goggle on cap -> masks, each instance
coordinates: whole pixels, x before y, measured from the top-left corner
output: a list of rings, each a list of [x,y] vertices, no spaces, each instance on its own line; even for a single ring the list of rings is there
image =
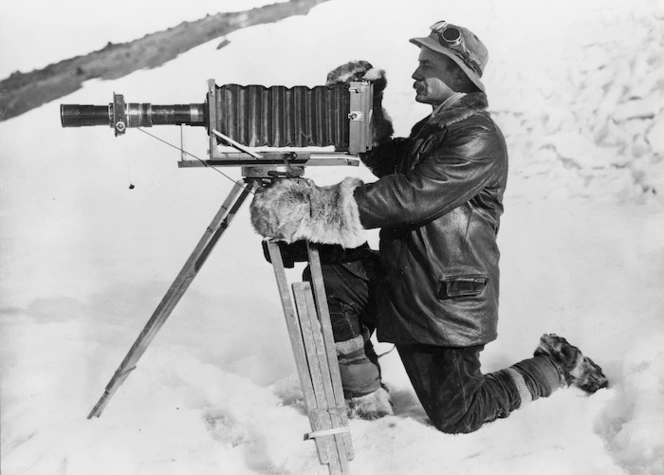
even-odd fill
[[[486,89],[480,79],[488,61],[488,50],[475,34],[466,28],[450,24],[445,21],[439,21],[430,27],[431,31],[428,37],[411,38],[410,42],[420,47],[424,46],[432,50],[445,55],[454,61],[483,93]]]

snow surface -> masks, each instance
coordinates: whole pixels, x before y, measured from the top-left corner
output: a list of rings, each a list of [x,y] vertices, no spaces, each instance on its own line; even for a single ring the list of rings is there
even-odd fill
[[[227,48],[216,50],[217,41],[205,44],[156,70],[144,70],[113,82],[89,81],[84,88],[58,102],[107,104],[114,90],[130,101],[155,103],[201,102],[209,77],[220,83],[321,84],[328,70],[349,59],[367,59],[388,72],[387,106],[400,136],[429,110],[413,101],[411,74],[417,52],[407,41],[441,18],[470,26],[490,48],[491,59],[485,76],[492,111],[506,134],[511,152],[511,176],[499,241],[502,261],[501,319],[498,340],[483,352],[484,371],[493,371],[530,356],[542,332],[562,333],[605,369],[612,386],[588,398],[574,389],[562,390],[476,432],[456,437],[439,433],[428,424],[395,352],[382,359],[397,415],[372,422],[352,420],[350,426],[357,458],[351,463],[353,474],[664,474],[664,57],[662,57],[662,1],[459,2],[442,6],[439,1],[334,0],[316,7],[309,15],[235,32]],[[260,240],[250,229],[245,206],[138,366],[97,420],[84,419],[233,184],[210,170],[176,168],[177,152],[135,130],[116,140],[108,128],[60,129],[58,103],[52,103],[0,124],[0,380],[2,474],[250,474],[250,473],[322,473],[312,442],[302,442],[302,435],[309,430],[270,266],[261,259]],[[309,175],[322,185],[352,174],[372,180],[365,168],[309,169]],[[65,50],[59,40],[40,43],[44,52],[25,46],[26,61],[36,66],[48,56],[58,60]],[[204,157],[206,137],[203,131],[188,130],[187,148]],[[178,128],[155,128],[150,131],[171,142],[177,142]],[[121,28],[141,34],[154,28],[136,26],[130,14]],[[93,16],[84,17],[106,32],[117,29]],[[82,35],[78,45],[86,49],[98,47],[94,38]],[[153,12],[162,22],[173,23],[172,12]],[[12,18],[17,28],[30,24],[30,18]],[[177,19],[194,19],[178,4]]]

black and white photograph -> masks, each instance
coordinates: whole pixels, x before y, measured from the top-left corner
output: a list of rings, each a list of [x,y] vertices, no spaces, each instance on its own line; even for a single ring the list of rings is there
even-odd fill
[[[0,472],[4,475],[407,475],[664,475],[664,0],[463,0],[235,0],[86,2],[82,0],[19,2],[0,2]]]

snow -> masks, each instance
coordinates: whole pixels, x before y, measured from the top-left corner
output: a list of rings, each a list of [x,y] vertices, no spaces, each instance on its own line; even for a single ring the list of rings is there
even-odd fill
[[[542,332],[563,334],[605,369],[612,386],[589,397],[574,389],[560,391],[470,435],[448,436],[430,427],[394,351],[381,359],[398,415],[371,422],[352,420],[350,426],[357,458],[350,464],[354,474],[440,473],[481,474],[664,474],[664,205],[664,154],[661,140],[664,76],[661,48],[663,5],[662,1],[508,2],[459,2],[444,6],[432,1],[335,0],[317,6],[309,15],[235,32],[228,46],[218,51],[216,39],[159,68],[141,71],[115,81],[89,81],[77,93],[0,124],[2,191],[0,195],[0,404],[2,471],[8,474],[178,474],[327,473],[302,435],[309,430],[272,274],[243,208],[154,342],[98,420],[85,418],[232,186],[232,181],[208,170],[176,168],[177,152],[133,129],[117,140],[108,128],[61,129],[58,117],[58,103],[108,103],[114,90],[132,102],[174,103],[202,101],[208,77],[220,83],[318,84],[330,69],[349,59],[365,58],[388,72],[386,104],[400,136],[429,111],[414,102],[411,78],[417,52],[406,39],[423,34],[440,17],[472,27],[489,47],[491,57],[485,77],[492,112],[506,134],[511,154],[511,173],[500,236],[502,282],[500,336],[483,352],[483,370],[494,371],[530,356]],[[199,2],[152,12],[150,23],[123,15],[123,28],[85,16],[97,30],[137,37],[155,28],[202,16],[211,3]],[[73,54],[58,35],[39,49],[7,41],[2,27],[3,55],[20,56],[32,67]],[[365,168],[309,169],[307,174],[323,185],[351,174],[372,180]],[[21,16],[23,5],[2,5],[2,22],[20,31],[39,21]],[[204,157],[206,133],[192,129],[187,131],[187,148]],[[173,143],[179,139],[178,128],[154,128],[149,131]],[[98,47],[96,36],[76,44],[81,53]],[[146,11],[144,3],[132,2],[133,11]],[[55,6],[42,9],[53,18]],[[237,180],[238,170],[224,170]]]

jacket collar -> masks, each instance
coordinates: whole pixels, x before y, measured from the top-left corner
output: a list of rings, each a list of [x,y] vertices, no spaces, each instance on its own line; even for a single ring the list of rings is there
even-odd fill
[[[436,115],[442,111],[442,110],[447,109],[457,102],[466,95],[466,93],[458,92],[448,98],[443,102],[437,106],[433,109],[432,116]]]
[[[436,114],[426,119],[428,125],[435,126],[443,128],[466,119],[477,113],[485,110],[488,106],[488,102],[486,94],[481,92],[476,92],[467,94],[455,103]]]

